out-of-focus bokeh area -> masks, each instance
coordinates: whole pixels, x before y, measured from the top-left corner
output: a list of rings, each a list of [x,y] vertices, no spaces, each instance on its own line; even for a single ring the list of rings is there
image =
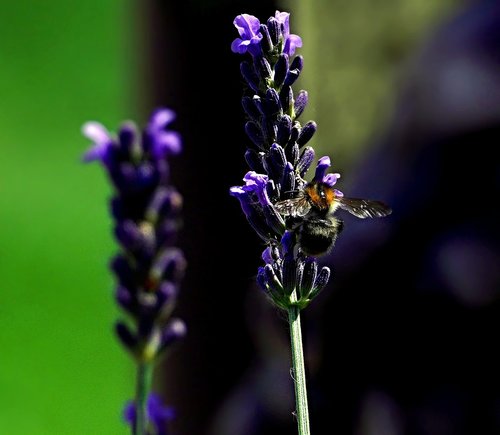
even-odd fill
[[[498,162],[493,153],[500,137],[500,9],[498,1],[418,0],[354,1],[320,0],[277,2],[263,1],[86,1],[78,2],[26,0],[0,3],[0,435],[109,434],[128,433],[121,419],[122,404],[133,395],[133,365],[112,334],[112,323],[119,314],[112,297],[113,280],[106,267],[114,248],[107,202],[109,188],[99,165],[82,166],[80,156],[89,144],[79,131],[85,120],[98,120],[113,131],[124,118],[143,124],[153,106],[166,105],[178,112],[177,127],[184,137],[185,151],[172,167],[172,180],[185,198],[185,224],[180,243],[189,263],[177,312],[187,323],[189,334],[159,369],[156,388],[177,411],[172,435],[274,435],[295,433],[287,326],[253,284],[262,248],[227,189],[240,183],[247,169],[243,156],[248,140],[244,135],[239,57],[229,50],[236,33],[231,21],[240,13],[254,14],[264,22],[277,9],[291,11],[291,31],[302,36],[305,66],[297,88],[309,91],[309,104],[300,121],[316,120],[319,130],[310,145],[333,159],[333,171],[343,173],[339,188],[348,194],[384,200],[395,209],[391,217],[379,222],[363,222],[345,216],[346,227],[332,255],[323,260],[334,269],[331,285],[304,313],[303,322],[313,434],[398,435],[489,435],[500,433],[500,393],[495,352],[499,327]]]
[[[389,1],[374,2],[369,0],[358,0],[351,2],[336,0],[288,1],[294,13],[293,19],[305,43],[300,53],[307,59],[305,72],[301,77],[301,86],[308,91],[312,103],[306,115],[316,121],[319,127],[315,142],[315,149],[333,152],[333,159],[344,167],[359,158],[365,148],[370,147],[375,136],[382,134],[394,109],[396,94],[411,59],[440,23],[461,3],[457,0]]]
[[[135,105],[134,46],[132,2],[90,0],[82,2],[53,0],[48,2],[26,1],[16,2],[1,1],[0,6],[0,346],[0,434],[95,434],[128,433],[121,419],[121,410],[125,399],[132,397],[133,385],[125,381],[132,376],[132,365],[114,339],[111,325],[117,314],[111,294],[112,278],[106,271],[108,259],[113,249],[106,203],[109,189],[98,165],[81,165],[81,154],[90,143],[80,134],[81,125],[88,119],[98,120],[113,128],[122,119],[140,115]]]

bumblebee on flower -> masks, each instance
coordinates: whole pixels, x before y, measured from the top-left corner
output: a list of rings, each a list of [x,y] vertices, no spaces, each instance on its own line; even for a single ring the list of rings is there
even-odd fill
[[[301,55],[294,56],[296,49],[303,45],[300,36],[290,33],[289,13],[278,11],[263,25],[256,17],[246,14],[239,15],[233,20],[240,37],[235,39],[231,46],[233,52],[241,54],[249,53],[252,59],[241,62],[240,69],[246,84],[242,105],[247,117],[245,129],[251,143],[244,156],[251,170],[243,178],[245,185],[232,187],[229,193],[239,199],[248,221],[259,236],[269,247],[263,257],[270,258],[266,253],[273,252],[275,260],[274,275],[268,268],[269,263],[259,270],[259,283],[277,306],[285,308],[291,304],[304,308],[328,281],[329,270],[326,266],[320,269],[321,279],[315,284],[316,276],[307,278],[313,282],[308,292],[297,295],[297,301],[290,301],[291,293],[298,288],[303,288],[299,279],[307,261],[308,270],[318,271],[317,257],[329,253],[343,228],[343,222],[332,214],[339,208],[345,210],[360,218],[387,216],[392,210],[381,202],[347,197],[333,187],[340,177],[339,173],[326,173],[331,164],[329,156],[319,159],[314,177],[309,183],[304,179],[315,158],[314,149],[307,144],[316,132],[317,126],[313,120],[302,125],[298,119],[307,105],[308,95],[304,89],[295,94],[292,87],[303,69],[303,59]],[[296,269],[296,279],[283,283],[281,266],[291,259]],[[281,283],[278,290],[276,282]]]

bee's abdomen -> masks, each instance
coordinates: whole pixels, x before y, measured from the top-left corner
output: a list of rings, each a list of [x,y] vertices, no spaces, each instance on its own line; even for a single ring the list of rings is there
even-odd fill
[[[311,256],[318,256],[329,252],[334,245],[338,235],[342,229],[342,222],[333,218],[328,219],[312,219],[304,220],[298,233],[298,239],[299,245],[305,254]]]

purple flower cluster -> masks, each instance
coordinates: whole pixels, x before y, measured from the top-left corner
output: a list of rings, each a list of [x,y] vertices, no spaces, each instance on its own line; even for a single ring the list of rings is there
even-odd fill
[[[295,232],[288,230],[283,218],[273,205],[280,200],[287,199],[291,193],[301,190],[306,183],[304,178],[315,158],[314,149],[307,144],[316,132],[317,126],[313,120],[302,125],[298,120],[308,103],[308,94],[304,89],[295,94],[292,88],[303,68],[303,56],[294,56],[296,48],[303,46],[299,36],[290,33],[289,13],[276,11],[275,16],[269,18],[264,25],[254,16],[246,14],[239,15],[233,20],[240,37],[235,39],[231,46],[232,52],[250,55],[250,59],[241,62],[240,70],[247,87],[241,101],[247,120],[244,130],[252,143],[244,155],[251,170],[243,177],[244,185],[231,187],[229,193],[237,198],[248,221],[255,231],[268,246],[263,254],[265,265],[259,269],[257,281],[274,303],[284,309],[294,305],[304,309],[328,282],[330,271],[327,267],[319,267],[316,258],[305,256],[297,245]],[[340,174],[325,174],[331,162],[327,156],[319,160],[315,178],[333,186]],[[340,197],[342,192],[335,191]]]
[[[169,183],[169,165],[166,157],[179,153],[181,149],[181,140],[178,133],[168,130],[167,126],[175,117],[174,111],[159,108],[141,133],[132,122],[123,123],[115,137],[98,122],[88,122],[83,127],[83,134],[92,141],[94,145],[84,154],[84,162],[101,161],[114,188],[111,204],[115,237],[121,249],[111,262],[111,267],[116,277],[117,285],[115,297],[118,304],[130,318],[130,322],[118,321],[116,327],[117,336],[140,364],[154,361],[166,347],[186,333],[183,320],[171,317],[186,264],[183,254],[174,244],[181,223],[180,216],[182,197]]]

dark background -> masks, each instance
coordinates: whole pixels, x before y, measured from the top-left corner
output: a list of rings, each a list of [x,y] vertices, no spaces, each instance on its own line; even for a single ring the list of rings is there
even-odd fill
[[[492,154],[500,138],[500,83],[493,73],[499,69],[500,19],[498,4],[480,2],[441,26],[413,56],[386,125],[351,167],[350,195],[383,199],[393,207],[394,214],[382,222],[360,222],[345,216],[346,229],[332,256],[323,260],[335,271],[328,290],[303,313],[308,368],[312,433],[405,434],[493,434],[499,431],[498,359],[494,346],[498,322],[498,207],[498,162]],[[287,328],[283,315],[264,305],[262,295],[252,284],[262,248],[242,216],[237,201],[227,195],[228,186],[238,184],[245,172],[243,118],[239,103],[243,85],[238,72],[240,58],[211,47],[229,46],[236,33],[229,34],[227,23],[243,10],[263,19],[273,13],[272,6],[240,3],[191,9],[192,4],[164,5],[152,4],[152,21],[165,44],[154,52],[154,101],[168,101],[179,110],[180,127],[187,145],[174,177],[185,195],[185,231],[182,240],[190,265],[178,311],[190,326],[190,334],[179,352],[165,366],[165,387],[181,414],[174,426],[178,433],[245,434],[295,433],[291,383],[288,371]],[[200,35],[211,35],[199,51]],[[167,59],[175,52],[175,65]],[[304,74],[315,74],[307,65]]]

